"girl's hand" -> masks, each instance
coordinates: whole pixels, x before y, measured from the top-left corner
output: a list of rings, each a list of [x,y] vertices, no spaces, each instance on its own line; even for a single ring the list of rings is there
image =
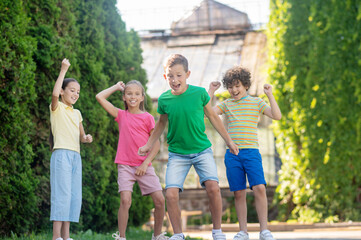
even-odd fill
[[[272,86],[269,84],[264,84],[264,93],[267,95],[272,94]]]
[[[61,70],[66,72],[68,69],[70,65],[70,63],[68,59],[64,58],[62,61],[62,63]]]
[[[88,134],[84,136],[83,142],[86,143],[91,143],[93,140],[92,136],[89,134]]]
[[[118,90],[123,92],[125,88],[125,86],[124,82],[120,81],[115,85],[118,87]]]
[[[214,92],[218,89],[220,88],[221,84],[219,81],[214,81],[212,82],[211,82],[209,86],[209,90]]]
[[[145,162],[144,162],[137,168],[136,169],[135,175],[140,176],[144,176],[147,170],[148,166],[149,165]]]

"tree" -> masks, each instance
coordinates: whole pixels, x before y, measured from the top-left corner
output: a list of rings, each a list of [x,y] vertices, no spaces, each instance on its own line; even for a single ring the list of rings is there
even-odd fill
[[[280,219],[295,218],[301,221],[332,221],[361,220],[360,212],[361,180],[359,176],[361,151],[361,111],[361,83],[361,63],[359,59],[361,48],[361,6],[359,1],[330,1],[326,4],[322,1],[272,0],[271,5],[271,16],[268,30],[270,65],[269,72],[270,80],[275,86],[275,93],[284,117],[277,125],[277,145],[280,150],[283,164],[280,174],[280,184],[277,189],[278,201],[281,205]]]

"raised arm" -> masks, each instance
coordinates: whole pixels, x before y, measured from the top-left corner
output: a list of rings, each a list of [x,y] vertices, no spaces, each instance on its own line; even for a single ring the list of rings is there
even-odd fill
[[[221,83],[217,81],[214,81],[210,83],[208,93],[210,97],[210,101],[211,103],[214,96],[215,91],[221,86]],[[214,112],[218,115],[222,115],[222,113],[220,109],[216,106],[211,107],[213,108]]]
[[[144,146],[139,148],[138,153],[139,155],[143,156],[147,154],[152,148],[155,142],[159,139],[165,128],[166,124],[168,120],[168,115],[164,114],[161,114],[160,117],[155,126],[153,133],[150,137],[147,142]]]
[[[114,107],[107,99],[110,95],[117,91],[124,91],[125,84],[121,81],[116,84],[100,92],[96,95],[96,98],[97,100],[104,109],[115,118],[118,114],[118,108]]]
[[[232,140],[225,128],[221,120],[218,115],[214,112],[211,106],[210,102],[208,102],[206,106],[204,108],[205,115],[209,118],[210,121],[213,126],[221,136],[224,140],[229,148],[231,153],[238,155],[239,150],[237,146]]]
[[[62,61],[61,69],[58,77],[53,89],[52,95],[52,99],[51,106],[52,111],[54,111],[57,107],[59,99],[59,96],[61,92],[62,86],[64,79],[66,73],[70,65],[70,63],[68,59],[64,58]]]
[[[263,114],[275,120],[280,120],[282,116],[280,109],[273,95],[272,90],[272,86],[268,84],[265,84],[264,87],[264,91],[268,98],[270,103],[270,107],[268,107],[265,109]]]

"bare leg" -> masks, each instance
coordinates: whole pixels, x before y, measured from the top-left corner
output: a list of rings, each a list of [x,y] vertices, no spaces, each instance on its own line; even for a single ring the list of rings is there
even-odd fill
[[[266,193],[266,189],[264,184],[260,184],[260,185],[253,186],[253,189],[255,197],[255,201],[257,213],[259,219],[260,225],[260,231],[266,230],[267,229],[268,213],[268,206]]]
[[[70,227],[70,222],[68,221],[64,221],[61,229],[61,234],[63,239],[66,240],[70,237],[69,233]]]
[[[235,200],[235,206],[239,223],[239,227],[241,231],[243,231],[247,233],[247,211],[246,194],[246,190],[240,190],[234,192]]]
[[[132,199],[131,198],[132,193],[129,191],[124,191],[120,193],[121,198],[120,203],[120,205],[118,213],[118,225],[119,233],[120,237],[121,237],[125,238],[125,234],[127,226],[129,215],[129,207],[130,209]]]
[[[168,188],[166,191],[167,208],[170,220],[175,234],[180,233],[182,233],[181,218],[181,212],[179,204],[179,188]]]
[[[217,182],[215,181],[209,180],[204,182],[209,200],[210,202],[210,209],[212,217],[213,227],[213,229],[221,229],[222,211],[222,200],[219,186]]]
[[[53,236],[52,240],[56,240],[56,239],[61,237],[61,231],[63,223],[62,221],[53,221]]]
[[[165,200],[162,191],[159,191],[152,193],[151,196],[153,200],[155,208],[154,215],[154,236],[159,236],[157,235],[161,234],[162,228],[165,212]]]

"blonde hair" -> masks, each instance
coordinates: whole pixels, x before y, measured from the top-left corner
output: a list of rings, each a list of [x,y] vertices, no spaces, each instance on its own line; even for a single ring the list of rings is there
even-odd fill
[[[139,108],[141,111],[145,111],[145,103],[146,101],[145,90],[142,84],[137,80],[132,80],[130,81],[125,84],[124,91],[125,92],[128,86],[134,84],[139,86],[142,90],[142,95],[144,98],[144,100],[140,103]],[[124,102],[125,110],[128,110],[128,106],[125,100]]]

